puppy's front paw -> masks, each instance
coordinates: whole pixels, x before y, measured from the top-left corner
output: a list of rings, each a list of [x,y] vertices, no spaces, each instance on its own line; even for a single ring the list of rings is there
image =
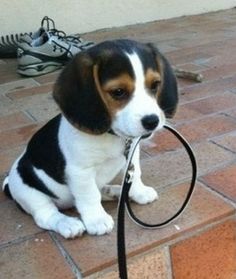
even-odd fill
[[[64,237],[67,238],[73,238],[79,235],[82,235],[85,230],[84,224],[77,218],[73,217],[64,216],[56,223],[56,227],[55,230]]]
[[[143,185],[141,185],[132,189],[132,186],[129,195],[130,198],[134,201],[139,204],[147,204],[152,202],[157,199],[158,199],[158,195],[156,191],[151,187]]]
[[[85,214],[87,215],[83,216],[83,221],[85,226],[88,233],[92,235],[102,235],[111,232],[114,226],[114,222],[112,218],[109,214],[106,213],[104,209],[100,210],[93,209],[95,210],[89,214]]]

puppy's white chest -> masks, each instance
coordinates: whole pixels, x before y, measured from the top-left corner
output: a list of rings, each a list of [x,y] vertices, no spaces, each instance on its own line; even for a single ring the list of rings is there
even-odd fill
[[[107,133],[100,135],[93,135],[82,132],[76,129],[68,123],[66,119],[63,117],[59,133],[59,143],[64,155],[66,156],[67,163],[75,165],[82,168],[88,168],[99,165],[105,163],[105,161],[118,158],[123,156],[125,148],[125,141],[117,136]]]

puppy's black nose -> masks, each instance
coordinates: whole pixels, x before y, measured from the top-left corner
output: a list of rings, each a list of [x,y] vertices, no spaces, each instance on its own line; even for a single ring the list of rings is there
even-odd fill
[[[158,116],[154,114],[149,114],[151,115],[148,115],[144,117],[143,117],[141,121],[143,126],[145,129],[150,131],[155,129],[157,126],[159,122],[159,120]]]

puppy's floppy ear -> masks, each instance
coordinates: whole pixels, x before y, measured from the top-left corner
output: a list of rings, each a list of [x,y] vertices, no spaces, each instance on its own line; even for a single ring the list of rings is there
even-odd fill
[[[156,62],[162,78],[160,90],[158,93],[158,102],[161,108],[164,112],[167,118],[172,118],[175,114],[178,102],[178,91],[176,78],[171,66],[168,61],[158,50],[154,45],[150,44],[148,44],[152,51],[155,56]]]
[[[54,87],[53,96],[55,100],[58,104],[66,118],[76,127],[81,130],[89,133],[100,134],[105,132],[110,129],[111,119],[107,109],[101,98],[96,86],[94,78],[94,61],[86,51],[83,51],[76,56],[72,60],[61,73]]]

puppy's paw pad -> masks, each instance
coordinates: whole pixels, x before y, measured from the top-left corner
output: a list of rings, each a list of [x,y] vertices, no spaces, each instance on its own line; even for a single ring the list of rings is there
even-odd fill
[[[114,226],[114,222],[111,216],[105,212],[104,212],[100,214],[92,214],[94,215],[83,219],[87,232],[92,235],[101,235],[106,234],[111,232]]]
[[[63,237],[68,238],[73,238],[77,236],[82,235],[85,230],[84,224],[77,218],[73,217],[69,217],[65,216],[58,221],[56,225],[57,227],[57,232],[61,234]]]
[[[137,191],[130,192],[130,198],[134,201],[139,204],[147,204],[152,202],[157,199],[158,199],[158,195],[156,191],[151,187],[147,186],[142,186],[135,190]]]

